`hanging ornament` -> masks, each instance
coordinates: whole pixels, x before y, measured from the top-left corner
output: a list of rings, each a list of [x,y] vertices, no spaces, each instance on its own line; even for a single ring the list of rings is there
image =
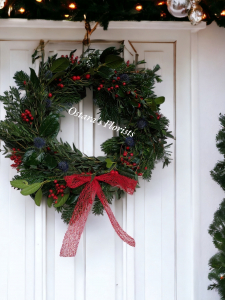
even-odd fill
[[[0,0],[0,9],[3,9],[4,8],[5,0]]]
[[[191,7],[191,1],[189,0],[167,0],[167,6],[169,13],[175,17],[180,18],[182,18],[187,17],[188,13],[188,11]]]
[[[191,8],[188,14],[189,19],[192,25],[196,25],[200,23],[203,19],[204,13],[202,8],[199,4],[201,0],[191,0]]]

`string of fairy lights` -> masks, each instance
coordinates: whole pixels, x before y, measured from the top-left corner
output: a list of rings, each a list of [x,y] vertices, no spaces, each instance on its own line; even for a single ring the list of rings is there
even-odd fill
[[[222,9],[218,15],[218,11],[214,14],[216,18],[212,18],[212,14],[210,15],[207,10],[204,12],[204,2],[209,0],[202,0],[203,3],[203,9],[199,4],[201,0],[178,0],[180,1],[172,0],[159,0],[158,2],[154,1],[155,5],[163,8],[159,13],[160,14],[159,19],[163,20],[168,20],[168,12],[176,18],[183,18],[187,16],[193,25],[199,24],[202,20],[209,22],[211,17],[212,20],[217,18],[224,18],[224,25],[225,23],[225,9]],[[29,10],[29,8],[27,12],[26,6],[22,6],[18,7],[18,5],[14,5],[17,1],[0,0],[0,11],[7,7],[8,17],[20,16],[19,14],[24,17]],[[73,20],[77,20],[71,17],[74,16],[74,12],[79,11],[80,6],[75,2],[67,3],[64,7],[64,12],[61,19],[67,19]],[[133,9],[138,13],[142,13],[143,9],[144,9],[145,3],[142,4],[138,3],[133,3]],[[176,6],[177,11],[181,12],[181,10],[178,10],[179,6],[182,7],[182,14],[186,8],[186,11],[183,16],[178,16],[173,13],[173,9],[169,9]],[[41,5],[45,4],[45,0],[34,0]],[[16,12],[16,15],[11,16],[12,11]],[[192,9],[192,15],[194,15],[194,21],[190,14]],[[188,9],[187,3],[191,4]],[[168,10],[164,9],[167,8]],[[195,7],[195,9],[192,8]]]

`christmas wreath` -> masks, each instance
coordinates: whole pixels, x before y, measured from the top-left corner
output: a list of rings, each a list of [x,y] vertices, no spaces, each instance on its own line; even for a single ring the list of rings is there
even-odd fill
[[[23,71],[17,72],[14,77],[17,87],[12,87],[0,97],[6,112],[5,120],[0,122],[0,139],[4,141],[4,154],[14,162],[10,166],[17,169],[18,173],[11,182],[12,186],[21,190],[22,195],[30,195],[39,207],[44,196],[47,196],[47,203],[49,207],[53,206],[57,211],[61,212],[63,221],[70,224],[66,234],[60,256],[74,256],[89,212],[92,208],[93,214],[102,214],[105,209],[115,230],[124,241],[133,246],[135,242],[119,226],[109,206],[114,196],[119,199],[124,192],[132,194],[135,189],[139,176],[150,181],[152,171],[157,161],[162,160],[166,166],[170,161],[168,149],[167,138],[172,136],[168,129],[168,119],[160,113],[160,105],[165,101],[164,97],[156,97],[153,91],[155,81],[160,82],[160,77],[156,74],[159,69],[158,64],[153,70],[143,69],[135,72],[135,65],[125,61],[119,56],[122,50],[111,47],[103,51],[95,50],[84,53],[79,60],[72,51],[68,56],[59,58],[55,55],[40,63],[38,76],[32,68],[29,76]],[[79,151],[75,146],[57,139],[60,128],[60,119],[64,110],[68,111],[71,115],[76,114],[73,104],[82,100],[86,95],[86,89],[93,87],[94,102],[99,108],[99,120],[91,119],[93,123],[98,122],[116,124],[112,129],[118,131],[118,136],[110,138],[100,146],[106,155],[99,157],[89,157]],[[137,64],[144,64],[143,60]]]

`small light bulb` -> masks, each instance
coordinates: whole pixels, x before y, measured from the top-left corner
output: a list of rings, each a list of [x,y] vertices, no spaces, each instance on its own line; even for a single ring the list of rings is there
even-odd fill
[[[74,9],[76,8],[76,4],[72,3],[69,5],[69,8]]]
[[[67,18],[70,16],[67,14],[63,15]]]
[[[165,2],[159,2],[158,5],[160,6],[165,4]]]
[[[13,8],[11,7],[13,6],[9,6],[8,13],[9,18],[11,13],[11,12]]]
[[[24,13],[25,11],[25,9],[24,8],[20,8],[19,11],[20,13]]]
[[[221,13],[221,16],[225,16],[225,10],[224,9]]]
[[[135,8],[137,11],[141,11],[143,9],[142,5],[138,4],[137,4]]]
[[[201,19],[206,19],[207,17],[207,15],[205,14],[203,14],[203,18]]]
[[[40,2],[39,3],[43,1],[41,0],[36,0],[36,2]]]

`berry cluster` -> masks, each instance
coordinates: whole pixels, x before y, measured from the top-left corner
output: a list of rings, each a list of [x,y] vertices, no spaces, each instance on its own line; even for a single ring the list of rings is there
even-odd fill
[[[58,80],[59,83],[57,85],[58,87],[63,88],[65,86],[61,83],[62,79],[60,77]]]
[[[126,151],[124,151],[123,154],[124,158],[122,156],[121,158],[121,162],[129,167],[131,167],[134,171],[136,168],[136,172],[135,173],[139,175],[137,176],[143,176],[143,173],[137,173],[137,170],[141,168],[136,164],[138,163],[133,162],[133,163],[129,160],[132,160],[134,155],[131,151],[131,153],[129,153]],[[126,150],[130,151],[130,147],[126,147]],[[123,159],[125,158],[125,156],[128,160]],[[145,170],[147,170],[147,167],[145,167]]]
[[[13,148],[12,151],[13,149],[12,156],[9,158],[14,161],[14,164],[10,165],[12,166],[10,167],[17,168],[17,171],[19,171],[19,168],[18,168],[22,163],[22,156],[21,156],[18,154],[16,153],[21,151],[19,150],[21,149],[17,149]]]
[[[58,199],[58,198],[57,194],[58,195],[60,194],[62,198],[64,195],[64,191],[66,187],[65,185],[60,185],[57,180],[54,180],[54,181],[56,192],[54,193],[52,189],[49,190],[49,194],[48,198],[53,198],[53,201],[54,199],[56,204]]]
[[[74,59],[74,54],[72,54],[70,58],[72,64],[76,64],[76,63],[80,64],[79,60],[78,62],[78,57],[77,55]],[[64,56],[65,55],[61,55],[62,58],[64,58],[64,57],[69,59],[68,55]]]
[[[22,118],[24,122],[30,123],[30,125],[32,125],[34,118],[29,110],[25,110],[25,112],[23,113],[21,113],[21,118]]]

